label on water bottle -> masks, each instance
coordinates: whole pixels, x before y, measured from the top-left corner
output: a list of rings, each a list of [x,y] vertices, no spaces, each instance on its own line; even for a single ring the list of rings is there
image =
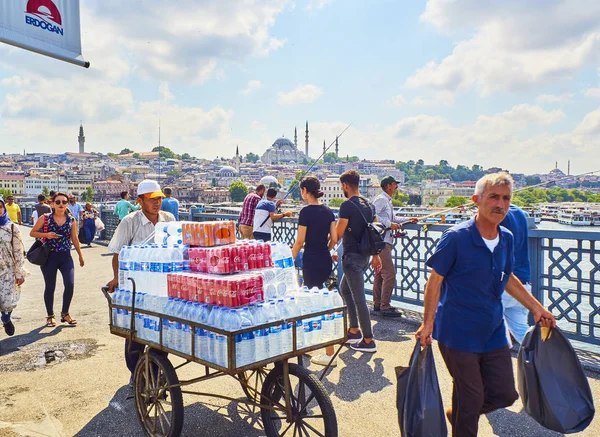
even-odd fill
[[[119,261],[119,270],[129,271],[129,262],[127,261]]]
[[[167,263],[161,263],[161,271],[164,273],[169,273],[173,272],[173,264],[169,262],[165,262]]]
[[[150,270],[151,272],[160,273],[162,272],[162,263],[158,262],[154,262],[150,263]]]

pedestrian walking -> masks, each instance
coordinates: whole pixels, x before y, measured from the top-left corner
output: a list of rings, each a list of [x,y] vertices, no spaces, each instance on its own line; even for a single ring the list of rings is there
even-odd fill
[[[369,254],[362,253],[360,243],[363,234],[367,229],[367,221],[376,221],[375,210],[371,203],[365,198],[360,195],[359,188],[360,176],[356,170],[348,170],[340,176],[343,194],[348,199],[341,204],[339,212],[339,219],[336,226],[337,239],[343,239],[343,254],[342,261],[343,275],[340,287],[340,293],[347,307],[350,324],[347,343],[352,349],[363,352],[372,353],[376,352],[376,345],[373,336],[369,311],[366,301],[364,286],[364,275],[369,265]],[[371,265],[376,272],[381,269],[381,259],[377,255],[372,257]]]
[[[512,232],[514,239],[514,274],[523,285],[530,294],[531,292],[530,262],[528,248],[528,217],[526,213],[517,206],[511,204],[504,219],[500,224]],[[529,324],[528,320],[529,312],[523,305],[507,292],[502,293],[502,302],[504,310],[504,317],[507,328],[507,338],[509,346],[513,346],[511,336],[520,344],[529,328]]]
[[[11,313],[17,305],[20,295],[20,286],[24,283],[27,272],[24,267],[25,261],[21,236],[19,227],[11,221],[8,215],[4,201],[0,196],[0,316],[5,332],[9,337],[15,334],[15,328],[11,318]]]
[[[392,255],[394,243],[394,239],[393,232],[400,229],[402,221],[394,216],[392,201],[392,197],[397,190],[398,186],[398,181],[391,176],[386,176],[381,181],[382,193],[377,196],[373,201],[373,206],[375,207],[377,220],[387,228],[389,228],[385,233],[384,239],[385,243],[385,248],[380,252],[379,256],[381,260],[381,270],[375,273],[373,285],[373,296],[374,312],[380,312],[383,317],[401,317],[402,313],[396,308],[391,306],[391,299],[396,280],[396,267]]]
[[[22,226],[22,216],[20,207],[14,202],[14,198],[12,195],[8,195],[6,198],[5,208],[8,214],[8,216],[12,223],[15,223]]]
[[[518,397],[515,387],[510,350],[507,344],[501,296],[505,290],[533,313],[535,321],[546,327],[556,327],[555,317],[531,296],[514,274],[514,240],[510,231],[499,225],[505,217],[510,204],[513,190],[513,180],[506,172],[485,175],[477,183],[472,199],[478,208],[477,216],[468,221],[454,226],[443,234],[427,264],[432,270],[425,289],[423,322],[416,335],[424,346],[432,343],[432,337],[437,340],[442,356],[453,379],[452,408],[446,412],[452,426],[452,435],[456,437],[477,436],[479,416],[512,405]]]
[[[77,221],[71,214],[67,207],[68,197],[65,193],[59,192],[51,200],[54,207],[50,214],[45,214],[38,218],[30,233],[30,237],[45,239],[45,243],[50,249],[46,264],[41,266],[45,284],[44,299],[47,313],[46,326],[53,328],[56,324],[53,308],[57,274],[59,270],[63,279],[64,288],[61,315],[61,322],[76,326],[78,322],[70,316],[69,311],[74,292],[74,263],[70,252],[72,243],[78,253],[80,266],[84,267],[84,259],[80,248],[80,244],[77,233]]]
[[[109,244],[108,249],[113,255],[112,262],[113,278],[107,285],[111,293],[118,285],[119,261],[119,254],[123,246],[130,246],[144,243],[153,233],[157,222],[171,222],[176,220],[171,213],[160,210],[164,196],[158,183],[153,180],[143,180],[137,187],[138,200],[141,210],[125,216],[118,226]],[[131,374],[129,384],[133,387],[133,376],[137,363],[145,348],[143,344],[126,340],[125,345],[125,362]]]
[[[35,224],[38,220],[43,214],[47,214],[52,212],[52,208],[49,205],[44,194],[38,194],[38,203],[34,205],[34,210],[32,214],[32,224]]]
[[[119,222],[123,220],[130,212],[136,211],[140,209],[140,205],[132,205],[129,201],[129,195],[127,191],[122,191],[120,194],[121,200],[119,200],[115,206],[114,214],[118,216]]]
[[[70,211],[72,215],[78,222],[80,224],[82,223],[82,219],[81,216],[84,209],[80,204],[76,202],[76,198],[75,195],[71,194],[70,196],[69,194],[69,203],[68,208]]]
[[[277,189],[273,188],[269,188],[266,194],[266,198],[258,202],[254,216],[253,229],[253,233],[254,239],[266,241],[271,241],[271,236],[273,223],[282,219],[285,217],[291,217],[291,212],[287,212],[277,213],[276,211],[278,206],[275,200],[277,193]]]
[[[165,197],[162,202],[161,209],[163,211],[170,212],[174,216],[176,221],[179,220],[179,201],[172,197],[172,188],[166,187],[164,190]]]
[[[299,213],[297,237],[292,249],[293,260],[304,247],[303,264],[302,268],[304,285],[310,288],[314,287],[321,288],[330,275],[333,267],[331,251],[337,242],[337,237],[335,225],[335,216],[328,206],[322,204],[319,199],[325,194],[320,190],[320,182],[316,177],[310,176],[303,179],[300,184],[301,197],[307,205]],[[333,351],[333,347],[323,355],[312,357],[311,362],[323,365],[329,364]],[[332,367],[337,365],[337,360],[332,363]]]
[[[89,248],[94,239],[96,231],[96,220],[100,214],[93,206],[90,202],[86,202],[85,207],[81,214],[85,236],[86,240],[85,243]]]
[[[240,215],[238,221],[238,226],[242,239],[253,239],[253,226],[255,213],[257,204],[261,200],[265,193],[265,186],[262,184],[258,184],[254,193],[250,193],[245,197]]]

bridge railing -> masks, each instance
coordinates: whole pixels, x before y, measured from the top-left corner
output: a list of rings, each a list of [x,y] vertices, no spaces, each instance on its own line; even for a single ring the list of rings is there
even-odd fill
[[[554,313],[561,328],[570,338],[590,344],[600,345],[600,231],[530,229],[529,240],[532,286],[534,296]],[[425,227],[421,225],[405,225],[406,236],[396,239],[393,249],[393,257],[397,274],[393,295],[394,301],[414,307],[422,307],[425,285],[430,273],[425,263],[432,253],[442,233],[449,225],[436,224]],[[297,219],[285,219],[275,223],[273,230],[273,239],[293,244],[295,240],[298,226]],[[180,216],[181,220],[205,221],[212,220],[237,220],[237,215],[213,214],[205,214],[192,211],[185,216]],[[102,239],[110,239],[118,222],[111,210],[101,210],[101,217],[106,226]],[[365,278],[367,292],[371,294],[374,274],[370,269]],[[25,221],[28,213],[24,212],[23,216]]]

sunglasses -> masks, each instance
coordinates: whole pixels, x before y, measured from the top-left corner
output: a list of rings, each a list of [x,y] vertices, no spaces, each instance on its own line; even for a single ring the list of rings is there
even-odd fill
[[[61,200],[63,201],[58,200],[54,202],[56,203],[54,204],[61,205],[59,204],[66,205],[68,204],[68,201],[66,200]]]

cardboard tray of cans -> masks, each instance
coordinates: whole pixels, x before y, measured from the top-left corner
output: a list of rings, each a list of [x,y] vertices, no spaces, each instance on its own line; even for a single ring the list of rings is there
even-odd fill
[[[252,270],[272,267],[271,252],[271,245],[268,243],[258,242],[254,243],[244,242],[238,242],[230,245],[215,247],[191,247],[189,250],[190,270],[198,272],[220,274],[227,275],[228,274]]]
[[[184,245],[192,246],[207,247],[217,246],[235,243],[236,239],[236,229],[234,221],[209,221],[207,222],[182,222],[182,240]]]

